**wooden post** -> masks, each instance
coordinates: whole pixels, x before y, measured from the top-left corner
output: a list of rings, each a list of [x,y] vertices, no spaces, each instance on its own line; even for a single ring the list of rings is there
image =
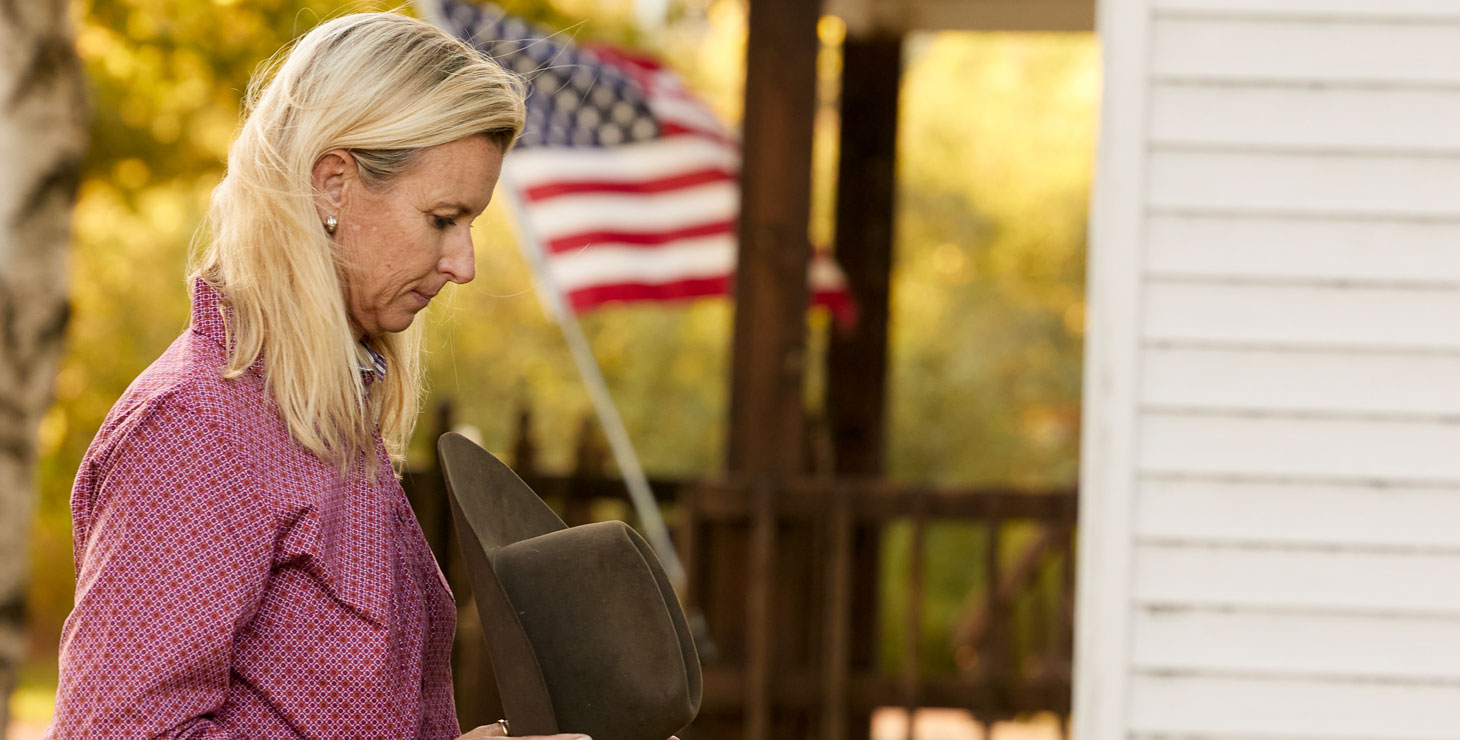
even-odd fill
[[[1005,610],[999,586],[1001,579],[1001,538],[1004,520],[995,512],[987,520],[987,531],[984,556],[985,586],[989,607],[988,623],[983,635],[978,654],[979,673],[984,680],[986,695],[984,699],[985,713],[977,718],[991,724],[1003,718],[1005,701],[1004,688],[1009,677],[1008,666],[1008,630],[1003,618]]]
[[[1060,563],[1058,627],[1057,634],[1057,650],[1061,659],[1058,663],[1059,676],[1066,688],[1062,690],[1064,702],[1071,701],[1069,688],[1073,677],[1073,667],[1072,663],[1075,617],[1076,535],[1074,528],[1069,525],[1063,528],[1064,537],[1062,558]],[[1064,715],[1063,737],[1069,738],[1069,715],[1067,711]]]
[[[519,405],[517,423],[514,431],[513,452],[513,469],[519,476],[530,477],[535,473],[536,453],[536,444],[533,438],[531,408],[524,399]]]
[[[808,243],[813,116],[815,111],[818,0],[750,0],[739,247],[735,292],[735,321],[728,460],[731,471],[772,474],[801,473],[804,439],[803,379],[806,331]]]
[[[774,486],[777,478],[801,473],[804,467],[804,386],[812,140],[815,106],[820,0],[749,0],[740,218],[727,460],[728,469]],[[796,656],[767,650],[770,635],[789,650],[814,651],[803,637],[813,629],[806,578],[782,576],[781,569],[809,570],[813,560],[805,538],[787,533],[770,569],[757,578],[744,565],[779,538],[774,521],[769,528],[726,524],[706,528],[700,574],[704,588],[697,588],[711,632],[726,664],[746,667],[745,717],[704,717],[695,723],[696,736],[724,740],[734,737],[804,737],[812,732],[807,717],[784,716],[772,703],[777,665]],[[746,617],[765,614],[764,633],[747,633]],[[747,610],[747,596],[754,594],[756,609]]]
[[[853,567],[853,519],[850,505],[842,492],[836,491],[826,505],[829,510],[828,533],[824,557],[826,574],[825,581],[824,646],[822,672],[821,740],[846,740],[848,731],[848,691],[851,665],[850,658],[850,633],[855,603],[852,599]]]
[[[772,622],[775,612],[771,599],[775,591],[777,525],[774,507],[774,492],[767,486],[761,486],[754,492],[749,567],[750,576],[746,597],[745,723],[742,736],[747,740],[762,740],[773,736],[771,730],[773,689],[771,683],[775,626]]]
[[[840,148],[836,217],[836,257],[845,273],[860,316],[852,329],[834,332],[828,346],[826,411],[834,442],[838,475],[881,475],[884,467],[884,431],[890,279],[892,264],[895,156],[902,39],[896,36],[867,39],[848,38],[844,46]]]
[[[898,96],[902,64],[902,36],[890,32],[874,37],[848,36],[843,47],[840,140],[836,211],[836,254],[858,306],[859,320],[851,329],[832,333],[826,357],[826,414],[831,433],[837,475],[882,476],[885,463],[885,420],[890,279],[893,251]],[[853,604],[877,603],[880,537],[876,526],[857,526],[853,535]],[[850,668],[855,671],[873,668],[877,638],[876,609],[858,609],[852,617]],[[861,711],[848,719],[847,740],[866,740],[870,730],[870,714]]]
[[[926,536],[926,499],[919,495],[914,502],[908,585],[906,594],[907,604],[905,635],[905,660],[903,668],[903,697],[906,710],[906,740],[915,740],[917,710],[921,703],[921,659],[920,655],[925,594]]]
[[[604,468],[604,451],[598,444],[596,433],[598,429],[598,422],[592,414],[585,414],[580,422],[575,453],[575,477],[581,480],[602,476]],[[592,500],[585,496],[579,496],[572,485],[566,489],[566,497],[562,503],[564,523],[571,527],[593,522]]]

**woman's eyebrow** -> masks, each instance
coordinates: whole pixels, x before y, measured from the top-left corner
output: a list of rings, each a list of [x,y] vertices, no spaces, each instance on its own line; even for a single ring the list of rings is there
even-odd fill
[[[472,209],[466,204],[458,202],[443,202],[436,205],[432,210],[448,210],[453,211],[458,214],[464,214],[471,213]]]
[[[444,210],[450,212],[452,216],[463,216],[479,214],[486,208],[478,209],[468,204],[456,201],[445,201],[438,204],[432,208],[432,211],[437,212]]]

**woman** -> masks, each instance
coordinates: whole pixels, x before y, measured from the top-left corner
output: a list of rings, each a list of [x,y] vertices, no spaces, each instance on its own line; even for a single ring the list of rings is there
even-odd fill
[[[213,236],[192,273],[192,325],[127,391],[107,417],[80,468],[72,497],[78,581],[75,608],[64,627],[56,717],[49,738],[457,738],[450,671],[455,604],[390,467],[402,454],[418,409],[418,313],[448,283],[467,283],[474,273],[470,223],[489,203],[503,157],[523,125],[522,88],[515,78],[472,49],[423,22],[391,14],[360,14],[327,21],[297,42],[265,84],[251,86],[247,118],[228,155],[228,170],[209,210]],[[505,735],[495,724],[464,737]]]

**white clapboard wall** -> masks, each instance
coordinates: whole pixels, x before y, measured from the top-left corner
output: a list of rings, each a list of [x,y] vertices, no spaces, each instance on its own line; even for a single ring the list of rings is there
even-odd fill
[[[1106,87],[1092,228],[1075,723],[1076,740],[1460,739],[1460,0],[1101,0],[1098,22],[1105,54]]]

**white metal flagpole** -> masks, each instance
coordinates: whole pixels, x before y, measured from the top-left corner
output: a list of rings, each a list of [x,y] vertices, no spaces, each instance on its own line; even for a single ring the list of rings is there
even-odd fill
[[[683,594],[687,582],[684,569],[672,542],[630,438],[578,320],[548,268],[540,241],[536,239],[512,182],[510,165],[505,165],[499,179],[499,188],[505,191],[517,239],[534,274],[540,297],[546,310],[561,329],[593,404],[612,452],[649,541],[659,556],[669,578],[678,592]]]
[[[440,29],[449,31],[445,22],[445,19],[438,0],[414,0],[413,3],[423,18],[426,21]]]

